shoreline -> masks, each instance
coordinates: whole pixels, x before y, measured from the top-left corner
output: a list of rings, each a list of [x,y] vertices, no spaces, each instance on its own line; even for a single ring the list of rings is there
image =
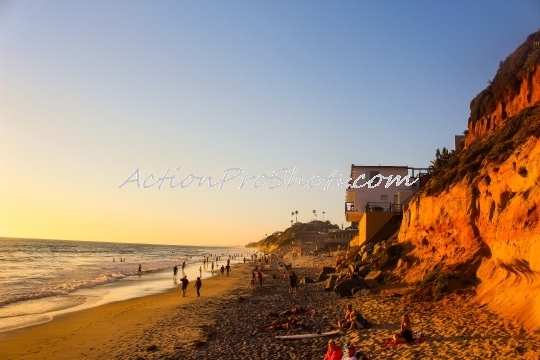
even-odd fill
[[[241,265],[233,268],[229,277],[219,275],[204,280],[200,298],[196,297],[194,286],[194,279],[190,281],[187,296],[183,298],[180,287],[161,293],[106,304],[82,310],[59,315],[48,322],[0,333],[0,341],[2,345],[0,352],[0,359],[63,359],[107,357],[111,357],[136,351],[146,352],[146,347],[175,347],[173,343],[165,344],[159,341],[159,345],[151,344],[133,349],[134,345],[144,338],[145,333],[154,334],[157,328],[164,327],[170,328],[178,310],[193,302],[209,301],[223,294],[237,281],[243,277],[247,278],[247,266]],[[184,339],[187,334],[182,334]],[[195,335],[193,341],[197,340]]]
[[[0,338],[4,345],[0,351],[0,359],[71,359],[76,358],[99,359],[250,359],[323,359],[326,352],[328,339],[333,339],[341,346],[348,342],[352,343],[370,359],[462,359],[509,358],[540,359],[540,346],[534,334],[526,332],[522,327],[503,319],[485,309],[470,305],[467,295],[452,294],[440,301],[424,303],[407,301],[407,286],[382,286],[365,296],[339,298],[333,291],[324,291],[324,282],[301,283],[297,294],[291,295],[288,290],[288,279],[274,279],[269,275],[279,273],[275,262],[270,273],[266,271],[263,286],[250,287],[249,278],[253,264],[240,264],[232,270],[230,277],[220,275],[204,281],[201,298],[197,298],[191,281],[187,298],[182,298],[180,288],[164,293],[110,304],[61,316],[48,323],[18,330]],[[374,325],[371,329],[344,331],[331,337],[283,341],[276,339],[276,335],[304,334],[336,330],[337,320],[341,319],[349,303]],[[288,310],[298,305],[316,312],[312,315],[297,316],[298,320],[306,325],[307,329],[289,332],[260,332],[260,326],[273,320],[267,313]],[[428,337],[425,342],[408,346],[381,348],[382,343],[399,329],[402,313],[409,313],[414,331],[422,331]],[[288,253],[283,261],[293,263],[292,270],[301,278],[316,279],[322,267],[333,264],[334,258],[307,256],[293,258]]]
[[[172,290],[177,287],[180,279],[184,274],[193,282],[199,275],[199,266],[203,267],[202,280],[210,279],[220,273],[217,266],[212,274],[210,265],[204,266],[201,259],[187,264],[186,269],[182,271],[180,261],[177,279],[173,279],[172,268],[143,271],[141,275],[136,274],[123,277],[107,283],[77,289],[69,293],[42,297],[17,301],[0,306],[0,335],[11,331],[49,322],[55,317],[68,313],[80,311],[98,306],[102,306],[114,302],[121,301],[163,293]],[[232,267],[241,262],[238,258],[236,263],[231,261]],[[227,262],[222,260],[219,265]]]

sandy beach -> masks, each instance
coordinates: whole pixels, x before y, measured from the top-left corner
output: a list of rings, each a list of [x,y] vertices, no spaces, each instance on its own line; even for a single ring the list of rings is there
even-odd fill
[[[182,293],[179,287],[165,293],[113,303],[56,317],[51,322],[0,334],[0,359],[70,359],[91,358],[112,359],[163,358],[164,354],[172,357],[185,347],[194,346],[206,330],[209,299],[221,298],[239,278],[248,277],[246,268],[235,267],[229,277],[217,275],[210,279],[204,280],[200,299],[195,296],[194,279],[191,280],[186,297],[182,297]]]
[[[322,282],[300,285],[298,295],[289,294],[287,281],[283,279],[272,279],[267,272],[262,286],[251,287],[249,283],[250,265],[241,264],[232,271],[230,277],[218,276],[204,282],[201,298],[197,298],[191,283],[187,298],[183,298],[178,288],[167,293],[114,303],[58,317],[48,323],[4,334],[0,338],[2,359],[214,359],[324,359],[328,337],[296,340],[278,340],[274,337],[287,332],[260,332],[258,327],[273,320],[267,313],[283,311],[299,305],[315,311],[314,315],[298,316],[298,320],[309,327],[305,330],[288,332],[294,334],[330,331],[336,329],[336,322],[343,316],[346,305],[350,303],[375,325],[372,329],[344,331],[333,337],[340,345],[350,341],[370,359],[540,359],[540,347],[536,338],[516,325],[501,319],[482,308],[467,305],[468,294],[452,295],[438,302],[413,303],[405,299],[406,287],[382,288],[366,296],[354,298],[340,298],[333,292],[325,292]],[[383,341],[399,329],[401,315],[406,312],[410,315],[414,331],[422,331],[428,339],[420,344],[381,348]],[[316,279],[322,265],[328,265],[334,262],[332,258],[307,256],[291,259],[288,254],[285,259],[293,262],[293,269],[300,278],[307,277]]]

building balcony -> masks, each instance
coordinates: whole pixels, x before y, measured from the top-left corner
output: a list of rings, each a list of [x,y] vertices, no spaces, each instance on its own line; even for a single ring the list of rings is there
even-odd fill
[[[359,210],[355,208],[355,203],[353,202],[346,202],[345,205],[345,211],[346,221],[349,222],[359,222],[364,212]]]

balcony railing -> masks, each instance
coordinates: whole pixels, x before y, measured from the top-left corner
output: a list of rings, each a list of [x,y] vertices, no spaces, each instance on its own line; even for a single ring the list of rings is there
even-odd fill
[[[366,205],[366,212],[371,211],[392,211],[392,208],[393,204],[389,202],[368,202]]]

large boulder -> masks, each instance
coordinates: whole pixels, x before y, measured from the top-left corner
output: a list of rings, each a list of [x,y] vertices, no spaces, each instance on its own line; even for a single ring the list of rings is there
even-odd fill
[[[366,289],[366,287],[364,286],[360,286],[353,288],[351,291],[351,295],[354,296],[356,295],[354,294],[364,289]]]
[[[332,267],[328,267],[326,266],[322,268],[321,274],[329,274],[334,273],[336,272],[336,268]]]
[[[383,275],[382,271],[372,271],[363,279],[368,280],[375,280],[378,282],[382,280],[383,276]]]
[[[329,278],[329,274],[335,273],[336,269],[333,267],[323,267],[321,272],[318,278],[318,281],[324,281],[328,279]]]
[[[379,283],[375,280],[370,279],[366,280],[366,285],[369,289],[373,289],[379,286]]]
[[[353,297],[358,297],[365,296],[370,294],[370,290],[368,289],[362,289],[358,291],[353,294]]]
[[[329,276],[329,277],[326,281],[325,287],[325,291],[331,291],[334,287],[335,282],[337,279],[337,275],[333,274]]]
[[[318,278],[318,281],[323,281],[327,280],[330,276],[331,275],[325,274],[320,274]]]
[[[370,267],[368,266],[362,266],[360,267],[359,268],[359,276],[365,278],[370,272]]]
[[[301,285],[302,284],[306,284],[313,283],[316,282],[312,279],[307,277],[305,277],[300,280]]]
[[[368,260],[369,256],[369,255],[366,251],[363,255],[362,260],[364,262],[366,262]]]
[[[366,284],[365,280],[361,278],[354,278],[352,279],[346,280],[339,283],[334,287],[334,291],[341,297],[349,296],[351,294],[351,290],[356,287],[365,286],[367,287]]]
[[[378,244],[374,246],[373,251],[373,255],[376,255],[379,251],[381,249],[381,245],[379,244]]]

